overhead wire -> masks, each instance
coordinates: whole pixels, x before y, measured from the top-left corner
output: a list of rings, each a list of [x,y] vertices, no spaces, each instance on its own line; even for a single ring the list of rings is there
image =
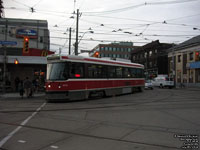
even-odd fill
[[[33,8],[37,6],[42,0],[39,0],[37,3],[32,6]]]
[[[106,14],[117,13],[130,10],[131,9],[132,11],[132,9],[141,7],[149,5],[156,5],[171,4],[184,3],[194,1],[199,1],[197,0],[185,0],[179,1],[175,0],[173,1],[159,2],[155,2],[147,3],[147,2],[139,4],[126,7],[116,9],[103,11],[95,12],[84,12],[82,13],[91,14]]]
[[[96,12],[90,12],[92,13],[84,12],[83,11],[83,15],[88,16],[102,17],[107,18],[119,19],[128,20],[136,21],[140,22],[144,22],[146,24],[141,24],[141,26],[138,26],[138,28],[146,26],[142,33],[148,30],[149,31],[151,31],[149,27],[150,25],[155,24],[163,24],[163,22],[161,21],[141,20],[143,19],[124,18],[116,17],[106,16],[102,16],[103,13],[108,11],[100,11],[102,12],[100,13],[95,15]],[[199,1],[197,0],[183,0],[182,2],[176,0],[172,1],[156,2],[146,3],[146,2],[142,4],[129,6],[130,7],[126,7],[110,10],[109,11],[123,11],[123,9],[128,8],[136,8],[141,6],[139,5],[160,5],[171,4],[184,3],[193,1]],[[37,9],[35,13],[40,13],[52,15],[66,18],[68,16],[65,14],[73,14],[71,13],[67,13],[54,11],[50,11]],[[173,21],[177,19],[184,19],[184,17],[178,17],[180,18],[170,19],[166,20],[167,24],[164,25],[168,25],[183,26],[185,27],[187,26],[190,27],[195,27],[193,26],[195,25],[182,24],[172,23],[169,21]],[[22,5],[24,4],[16,0],[11,0],[26,7],[30,8],[30,6],[26,5]],[[86,21],[85,19],[81,18],[82,21],[88,22],[92,23],[97,24],[97,21],[96,23],[92,21]],[[200,14],[196,14],[196,15],[185,16],[185,18],[190,17],[198,16]],[[113,29],[116,27],[109,27],[109,25],[104,26],[104,28],[107,28]],[[35,5],[33,5],[34,7],[42,1],[43,0],[39,0]],[[86,0],[83,0],[82,4],[80,5],[83,5],[83,2]],[[75,9],[75,4],[74,6],[74,11]],[[64,45],[65,45],[67,41],[66,41]],[[73,1],[76,2],[76,0]],[[82,6],[78,7],[81,8],[81,7]],[[28,11],[25,9],[24,9],[24,10]],[[196,27],[198,27],[198,26],[194,26]],[[105,33],[104,33],[105,35],[107,34]],[[94,33],[97,34],[99,33]],[[22,8],[21,10],[23,10]],[[129,29],[131,29],[130,27]],[[112,32],[111,30],[110,32]],[[145,36],[144,34],[143,36]]]

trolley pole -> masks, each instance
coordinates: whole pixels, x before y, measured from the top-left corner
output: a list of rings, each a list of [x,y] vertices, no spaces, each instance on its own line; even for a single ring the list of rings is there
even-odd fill
[[[71,53],[71,26],[69,29],[69,56]]]
[[[75,55],[78,55],[78,33],[79,19],[79,9],[77,9],[77,15],[76,28],[76,36],[75,49]]]

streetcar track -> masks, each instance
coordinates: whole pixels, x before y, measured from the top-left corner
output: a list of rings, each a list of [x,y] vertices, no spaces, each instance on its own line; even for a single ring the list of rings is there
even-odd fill
[[[64,133],[66,134],[78,136],[85,137],[98,139],[109,140],[113,141],[122,142],[136,144],[144,145],[149,146],[159,147],[168,148],[179,149],[179,147],[170,146],[166,145],[156,144],[150,143],[140,142],[128,140],[122,139],[113,138],[100,136],[86,134],[82,133],[78,133],[74,132],[61,130],[51,129],[39,127],[31,126],[27,125],[23,125],[10,123],[0,122],[1,124],[5,124],[15,126],[20,126],[26,128],[39,130],[53,132],[60,133]]]
[[[172,116],[179,119],[189,123],[193,125],[200,126],[200,124],[193,122],[189,120],[183,118],[175,114],[170,114],[172,113],[168,112],[162,110],[161,112],[162,112],[170,116]]]
[[[86,110],[99,109],[114,108],[119,107],[123,107],[136,106],[146,104],[157,102],[160,102],[170,98],[172,95],[173,97],[173,95],[172,91],[168,92],[170,93],[169,96],[163,98],[157,99],[150,101],[140,102],[138,103],[134,102],[134,104],[131,102],[127,102],[123,104],[118,105],[114,104],[114,105],[112,104],[111,106],[110,103],[104,103],[100,105],[108,105],[110,106],[104,106],[88,107],[84,107],[70,108],[54,109],[44,109],[39,111],[41,112],[56,111],[61,111],[76,110]],[[7,113],[20,112],[18,113],[23,112],[34,112],[34,110],[10,110],[6,111],[6,110],[4,111],[0,111],[0,113]],[[146,99],[142,98],[144,99],[139,99],[142,100],[148,100],[145,98]],[[156,96],[158,96],[158,93],[156,93]]]
[[[96,125],[101,125],[117,127],[121,127],[124,128],[122,127],[128,128],[135,129],[135,127],[139,127],[138,129],[142,130],[153,131],[159,131],[167,133],[171,133],[175,134],[177,132],[169,131],[172,130],[187,131],[196,132],[200,132],[200,128],[199,130],[193,130],[189,128],[172,128],[160,126],[148,125],[139,124],[135,124],[123,122],[124,123],[118,122],[113,122],[97,120],[83,118],[82,119],[80,118],[75,119],[74,117],[66,118],[67,117],[59,118],[53,117],[49,115],[44,115],[46,116],[39,117],[47,118],[51,119],[56,120],[71,121],[78,122],[84,121],[90,123],[96,123]],[[194,123],[189,122],[192,124]],[[37,114],[40,115],[42,114]],[[153,128],[155,129],[152,129]]]
[[[84,110],[88,112],[91,110],[111,108],[121,107],[134,106],[141,106],[146,104],[152,104],[156,105],[156,102],[167,102],[164,100],[166,100],[173,96],[178,96],[173,93],[173,91],[169,92],[165,93],[164,97],[160,98],[155,97],[150,101],[145,101],[148,99],[139,99],[143,101],[144,102],[139,102],[138,99],[134,102],[135,101],[123,103],[120,102],[114,105],[112,104],[114,101],[113,99],[111,104],[106,102],[107,103],[95,104],[98,105],[108,105],[110,106],[105,106],[85,107],[81,107],[69,108],[63,109],[65,108],[57,109],[49,109],[43,110],[45,109],[40,110],[40,112],[50,112],[57,111]],[[158,147],[180,149],[177,147],[164,145],[156,144],[141,142],[137,142],[129,140],[124,140],[122,136],[120,139],[93,135],[86,134],[81,132],[81,133],[74,132],[68,131],[58,130],[41,127],[32,126],[26,125],[21,126],[30,129],[34,129],[46,131],[53,132],[63,133],[71,135],[69,138],[73,136],[79,136],[93,138],[110,140],[114,141],[130,143],[135,144],[140,144],[148,146],[154,146]],[[174,134],[178,132],[173,132],[173,130],[176,130],[184,132],[189,131],[196,132],[200,132],[200,130],[185,129],[173,128],[168,128],[164,127],[147,125],[133,124],[114,122],[103,121],[101,124],[104,125],[104,124],[118,126],[122,127],[127,125],[128,126],[132,126],[132,128],[132,129],[136,129],[133,126],[139,126],[138,130],[158,131],[168,133],[172,133]],[[5,113],[24,112],[34,112],[31,110],[21,110],[19,111],[15,110],[13,111],[0,111],[0,113]],[[66,140],[68,138],[64,138],[56,141],[45,146],[40,148],[41,149],[45,148],[52,144],[58,143],[58,142]],[[81,120],[99,123],[101,121],[97,120],[93,120],[87,119],[87,116]],[[0,122],[2,124],[10,125],[15,126],[20,126],[20,125],[16,123],[12,123]],[[59,118],[49,117],[49,118],[53,119],[57,119]],[[157,93],[153,96],[158,96],[158,92],[155,92]],[[64,120],[68,121],[70,119],[68,118]],[[135,107],[136,110],[141,108],[139,108]],[[97,101],[91,101],[94,103]],[[41,116],[41,113],[37,114]],[[148,106],[150,105],[147,105],[144,107]],[[5,150],[7,149],[3,149],[1,150]],[[80,117],[79,120],[77,121],[80,121]],[[135,97],[138,98],[140,97]]]

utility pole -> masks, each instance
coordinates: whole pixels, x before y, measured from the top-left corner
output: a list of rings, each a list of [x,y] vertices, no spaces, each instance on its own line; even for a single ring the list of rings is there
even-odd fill
[[[76,36],[75,49],[75,55],[78,55],[78,33],[79,19],[79,9],[77,9],[77,15],[76,28]]]
[[[176,57],[174,50],[174,47],[172,50],[172,57],[173,67],[172,65],[173,69],[173,74],[174,86],[176,89],[176,61],[175,57]]]
[[[69,56],[71,53],[71,26],[69,29]]]
[[[3,80],[3,93],[6,93],[6,75],[7,65],[6,67],[7,59],[7,55],[6,44],[4,47],[4,65]],[[6,20],[5,25],[5,41],[7,41],[7,35],[8,31],[7,33],[8,29],[8,21],[6,18],[5,22]]]

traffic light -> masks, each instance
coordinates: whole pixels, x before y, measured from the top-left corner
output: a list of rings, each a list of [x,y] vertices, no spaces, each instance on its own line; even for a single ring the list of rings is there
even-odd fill
[[[15,59],[14,61],[14,65],[15,63],[16,65],[20,63],[19,62],[18,59]]]
[[[99,56],[99,52],[95,52],[94,57],[98,58]]]
[[[29,38],[28,37],[24,37],[23,51],[23,53],[29,53]]]
[[[200,53],[199,55],[200,52],[195,52],[195,61],[199,61],[199,57]]]

